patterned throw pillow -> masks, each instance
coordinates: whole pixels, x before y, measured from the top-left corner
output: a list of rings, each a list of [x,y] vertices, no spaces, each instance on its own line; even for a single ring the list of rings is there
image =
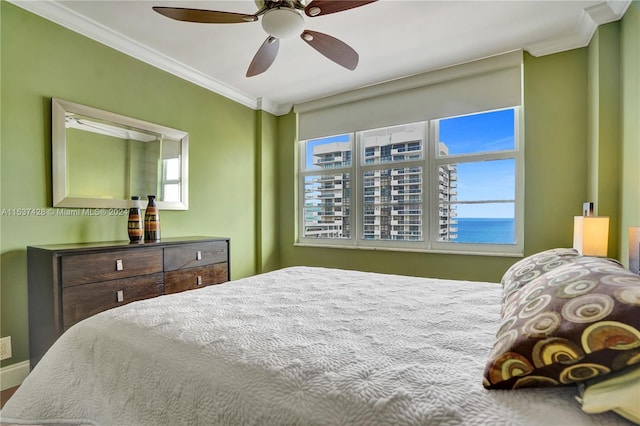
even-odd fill
[[[509,301],[515,292],[531,281],[554,269],[569,263],[574,259],[580,257],[578,251],[572,248],[555,248],[540,252],[520,260],[511,266],[505,273],[502,278],[501,282],[503,286],[503,304]]]
[[[484,372],[484,386],[488,388],[508,389],[526,387],[558,386],[595,378],[640,363],[640,276],[627,271],[617,262],[611,259],[580,257],[531,281],[519,290],[503,307],[502,322]]]

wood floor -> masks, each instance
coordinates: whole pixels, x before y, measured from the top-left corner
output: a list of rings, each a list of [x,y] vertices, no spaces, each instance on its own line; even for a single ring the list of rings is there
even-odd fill
[[[0,408],[4,407],[4,406],[6,402],[13,394],[18,388],[19,387],[15,387],[3,391],[1,392],[0,401]]]

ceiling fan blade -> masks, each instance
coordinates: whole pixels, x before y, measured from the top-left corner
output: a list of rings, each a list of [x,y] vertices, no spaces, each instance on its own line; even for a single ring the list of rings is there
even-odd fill
[[[270,67],[276,58],[279,48],[279,39],[272,36],[269,36],[263,43],[254,57],[250,65],[246,74],[246,77],[251,77],[262,73]]]
[[[357,66],[359,59],[359,55],[355,50],[345,43],[338,39],[323,33],[307,30],[306,30],[301,34],[301,38],[324,56],[342,66],[350,70],[354,70]]]
[[[169,18],[181,21],[200,23],[220,23],[218,24],[253,22],[258,20],[257,16],[253,15],[238,13],[196,9],[153,6],[153,10]]]
[[[343,0],[339,1],[335,0],[314,0],[305,7],[305,14],[310,17],[314,17],[343,11],[362,6],[376,1],[378,0],[365,0],[361,1],[351,0]]]

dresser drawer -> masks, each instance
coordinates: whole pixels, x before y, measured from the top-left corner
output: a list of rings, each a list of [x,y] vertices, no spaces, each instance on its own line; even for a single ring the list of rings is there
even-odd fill
[[[104,281],[155,273],[163,271],[163,251],[162,248],[144,249],[123,250],[63,256],[61,260],[61,283],[63,287],[100,281]]]
[[[106,310],[135,301],[158,296],[164,294],[163,275],[161,272],[155,274],[82,285],[62,288],[62,295],[63,324],[65,329],[85,318]]]
[[[216,241],[212,242],[208,242],[188,244],[172,247],[166,247],[164,250],[164,271],[170,271],[187,268],[209,265],[221,262],[226,262],[228,258],[226,241]]]
[[[207,266],[185,269],[167,272],[165,274],[165,293],[175,293],[214,284],[219,284],[228,281],[228,264],[225,262]]]

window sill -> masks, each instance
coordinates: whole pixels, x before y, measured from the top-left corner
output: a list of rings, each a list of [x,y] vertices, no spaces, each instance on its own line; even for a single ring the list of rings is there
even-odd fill
[[[440,249],[421,249],[407,248],[385,247],[369,247],[346,245],[316,244],[295,242],[294,247],[321,248],[342,249],[357,250],[382,251],[421,253],[434,254],[465,255],[498,257],[509,257],[520,258],[524,257],[524,253],[506,252],[491,252],[469,251],[448,250]]]

